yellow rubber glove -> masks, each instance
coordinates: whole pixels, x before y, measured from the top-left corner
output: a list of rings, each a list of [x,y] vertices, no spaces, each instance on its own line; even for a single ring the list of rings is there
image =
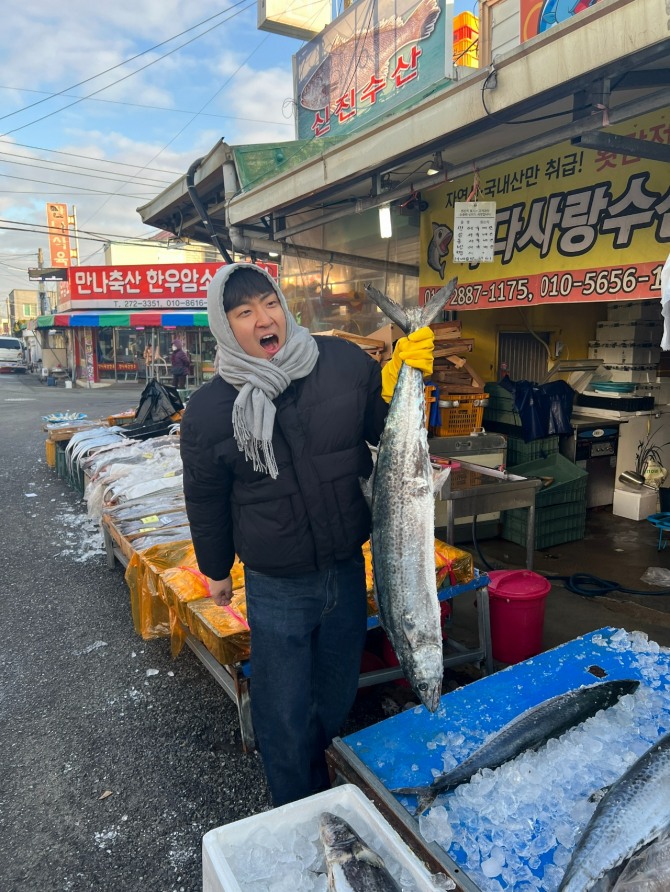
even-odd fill
[[[402,363],[421,370],[426,377],[433,373],[434,332],[427,326],[421,328],[398,340],[391,358],[382,369],[382,397],[387,403],[391,401]]]

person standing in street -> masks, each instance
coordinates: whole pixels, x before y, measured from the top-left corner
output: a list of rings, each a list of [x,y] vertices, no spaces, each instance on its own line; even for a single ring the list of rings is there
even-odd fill
[[[175,388],[184,389],[187,377],[191,370],[191,363],[187,353],[183,350],[182,341],[177,338],[172,342],[171,357],[172,384]]]
[[[398,342],[393,359],[384,369],[357,346],[339,338],[314,336],[296,323],[277,284],[265,271],[249,262],[222,266],[208,288],[208,322],[217,342],[217,374],[190,397],[182,421],[180,435],[186,505],[198,567],[208,578],[211,595],[218,606],[228,605],[232,598],[231,570],[236,553],[244,565],[247,615],[251,631],[251,713],[255,732],[274,807],[330,787],[324,752],[345,721],[356,695],[368,613],[362,547],[370,535],[370,514],[359,483],[373,471],[369,444],[378,444],[402,359],[426,372],[432,371],[433,334],[428,328]]]

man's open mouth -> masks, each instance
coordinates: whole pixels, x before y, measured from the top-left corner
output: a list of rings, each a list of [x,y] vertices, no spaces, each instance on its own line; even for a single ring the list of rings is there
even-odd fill
[[[268,334],[270,335],[263,336],[260,340],[260,344],[263,349],[269,352],[275,351],[278,346],[279,342],[278,338],[276,334]]]

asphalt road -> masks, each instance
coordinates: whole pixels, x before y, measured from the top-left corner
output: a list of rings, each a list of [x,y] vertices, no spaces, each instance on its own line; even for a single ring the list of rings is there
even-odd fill
[[[91,889],[195,892],[202,889],[201,842],[206,831],[270,807],[259,757],[242,753],[236,708],[187,648],[173,661],[167,639],[144,642],[133,630],[128,591],[121,568],[109,570],[100,551],[89,547],[89,536],[79,524],[85,512],[83,502],[46,464],[42,416],[50,412],[79,411],[96,418],[137,406],[141,384],[93,390],[50,388],[32,376],[0,375],[0,495],[2,607],[0,614],[0,886],[3,892],[74,892]]]

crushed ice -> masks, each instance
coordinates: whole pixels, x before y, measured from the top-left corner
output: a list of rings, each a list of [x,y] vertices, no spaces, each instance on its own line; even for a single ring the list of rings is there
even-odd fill
[[[551,740],[537,752],[526,752],[496,770],[485,769],[449,794],[438,797],[433,808],[418,820],[425,841],[438,843],[451,856],[483,892],[522,889],[526,892],[556,892],[577,840],[596,807],[592,794],[617,780],[629,766],[670,729],[670,680],[666,663],[657,659],[659,652],[668,653],[640,632],[617,631],[610,639],[594,637],[594,644],[636,654],[632,664],[644,681],[634,694],[624,696],[618,703],[565,733],[559,740]],[[466,754],[454,750],[455,735],[447,735],[450,739],[444,758],[445,771],[462,761]]]

